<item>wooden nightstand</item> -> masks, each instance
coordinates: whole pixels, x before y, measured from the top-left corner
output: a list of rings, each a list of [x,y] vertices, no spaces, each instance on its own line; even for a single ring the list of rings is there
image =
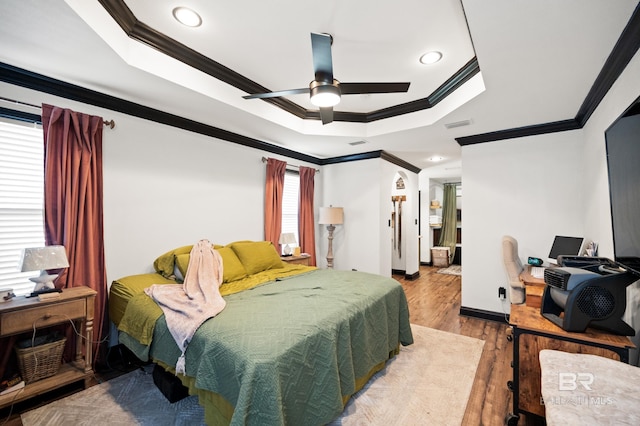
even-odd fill
[[[286,262],[292,264],[299,264],[307,266],[309,266],[309,262],[310,256],[309,254],[304,254],[304,253],[298,256],[282,256],[281,259]]]
[[[34,326],[38,329],[73,321],[76,328],[83,338],[76,337],[75,360],[61,365],[56,375],[27,384],[19,394],[11,393],[0,396],[0,408],[11,404],[84,379],[86,387],[89,378],[93,375],[92,366],[92,357],[93,323],[96,291],[84,286],[64,289],[59,298],[50,300],[41,301],[36,297],[31,298],[17,297],[8,302],[0,304],[0,337],[12,336],[24,333],[32,333]]]

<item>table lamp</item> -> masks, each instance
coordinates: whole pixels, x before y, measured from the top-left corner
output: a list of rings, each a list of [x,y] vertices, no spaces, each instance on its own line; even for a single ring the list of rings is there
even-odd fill
[[[343,207],[331,207],[321,207],[319,214],[319,224],[324,224],[328,225],[327,229],[329,233],[328,238],[328,243],[327,266],[329,269],[333,269],[333,253],[332,248],[333,232],[335,229],[335,225],[343,224]]]
[[[36,283],[35,292],[46,289],[55,289],[54,281],[58,276],[58,274],[48,274],[47,269],[57,269],[69,267],[69,265],[64,246],[57,245],[43,247],[25,248],[23,251],[21,270],[23,272],[41,270],[41,276],[29,278],[32,282]]]
[[[291,244],[296,244],[296,240],[295,235],[294,233],[282,233],[280,236],[279,243],[285,245],[283,249],[284,256],[291,256],[292,254],[292,248],[288,245]]]

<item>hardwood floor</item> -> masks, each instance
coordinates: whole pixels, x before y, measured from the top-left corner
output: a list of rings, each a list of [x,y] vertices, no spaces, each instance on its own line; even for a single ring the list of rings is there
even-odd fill
[[[507,341],[506,336],[507,324],[483,320],[459,315],[461,300],[461,276],[437,274],[438,267],[421,266],[419,279],[406,281],[403,276],[394,275],[404,288],[409,304],[411,323],[485,340],[485,344],[465,415],[463,425],[502,425],[507,414],[512,411],[512,395],[507,386],[507,381],[512,379],[512,343]],[[526,424],[526,419],[522,418],[519,424]],[[452,374],[452,380],[456,375]]]

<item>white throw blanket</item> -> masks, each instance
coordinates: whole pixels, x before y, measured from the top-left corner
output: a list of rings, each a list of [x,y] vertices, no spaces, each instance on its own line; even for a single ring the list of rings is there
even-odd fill
[[[145,293],[151,297],[163,310],[168,328],[182,353],[176,364],[176,372],[186,374],[185,367],[185,353],[188,345],[195,332],[204,321],[218,314],[224,309],[226,302],[220,294],[219,287],[222,283],[223,271],[222,259],[219,253],[213,249],[208,240],[200,240],[192,249],[186,274],[183,285],[161,285],[155,284],[145,289]]]

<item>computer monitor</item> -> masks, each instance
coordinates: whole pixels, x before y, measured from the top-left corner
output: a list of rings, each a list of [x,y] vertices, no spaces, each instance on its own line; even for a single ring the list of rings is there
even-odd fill
[[[547,261],[552,264],[557,264],[557,257],[561,255],[575,256],[579,256],[583,251],[585,239],[582,237],[555,236]]]

